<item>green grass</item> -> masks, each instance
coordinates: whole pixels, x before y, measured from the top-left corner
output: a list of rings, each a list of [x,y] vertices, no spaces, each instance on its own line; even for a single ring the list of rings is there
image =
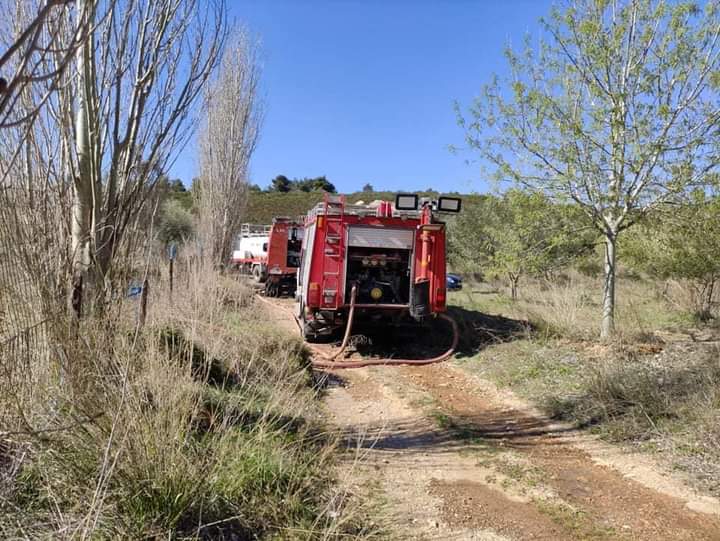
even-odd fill
[[[142,385],[145,395],[121,412],[124,429],[113,442],[110,415],[100,420],[94,426],[63,432],[46,440],[33,442],[34,460],[23,465],[13,487],[19,498],[2,502],[10,520],[13,505],[21,509],[26,525],[42,536],[41,524],[47,521],[52,529],[52,516],[57,508],[70,515],[84,513],[95,492],[97,473],[102,471],[106,444],[114,458],[113,470],[109,472],[99,522],[92,529],[94,536],[136,538],[173,535],[262,537],[290,526],[307,531],[318,529],[331,477],[328,465],[332,460],[331,441],[321,435],[321,428],[282,409],[269,380],[265,385],[229,384],[221,388],[173,374],[173,378]]]
[[[616,529],[611,526],[604,526],[597,524],[595,520],[585,511],[575,508],[561,501],[545,499],[536,499],[535,503],[538,509],[566,531],[572,532],[576,539],[585,541],[598,540],[620,540],[628,538],[618,533]]]

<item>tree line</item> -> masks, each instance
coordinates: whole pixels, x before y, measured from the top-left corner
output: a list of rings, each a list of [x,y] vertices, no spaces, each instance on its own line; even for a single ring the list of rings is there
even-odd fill
[[[322,191],[330,193],[337,193],[336,187],[324,176],[297,178],[290,179],[284,175],[281,174],[272,179],[267,191],[285,193],[293,191],[311,192],[312,191]]]
[[[558,203],[541,194],[512,189],[501,195],[486,195],[467,201],[462,213],[448,222],[448,255],[451,268],[485,280],[497,280],[507,284],[512,300],[518,299],[525,281],[532,279],[555,281],[571,268],[592,277],[602,276],[603,237],[580,207],[571,203]],[[697,191],[683,204],[664,205],[647,215],[624,235],[618,244],[618,254],[627,272],[659,282],[664,295],[670,281],[679,281],[689,286],[692,294],[693,315],[702,320],[716,315],[716,298],[720,276],[720,198]]]

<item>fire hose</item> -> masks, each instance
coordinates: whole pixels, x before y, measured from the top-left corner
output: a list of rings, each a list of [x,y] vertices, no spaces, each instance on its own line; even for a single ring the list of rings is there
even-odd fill
[[[339,349],[330,356],[311,346],[307,346],[316,354],[311,363],[314,368],[335,369],[345,369],[387,365],[404,365],[419,366],[437,363],[447,360],[456,350],[459,340],[459,329],[455,320],[446,314],[442,313],[438,316],[451,324],[453,335],[452,343],[449,349],[440,355],[427,359],[399,359],[395,358],[385,359],[366,359],[355,361],[335,361],[335,359],[343,353],[347,346],[351,335],[354,318],[356,291],[356,285],[351,289],[350,307],[347,323],[343,339]],[[276,306],[266,299],[259,297],[265,303]],[[298,319],[292,314],[296,322],[300,326]]]

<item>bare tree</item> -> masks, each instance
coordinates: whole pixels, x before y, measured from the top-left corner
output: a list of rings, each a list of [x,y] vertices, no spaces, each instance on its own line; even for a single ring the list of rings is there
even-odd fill
[[[0,162],[0,396],[5,397],[0,425],[7,419],[5,405],[13,403],[12,422],[25,431],[48,424],[55,415],[59,387],[67,387],[82,397],[89,363],[101,359],[96,345],[116,331],[118,323],[108,316],[94,342],[68,338],[67,297],[75,298],[74,308],[80,313],[83,284],[97,285],[86,298],[106,300],[123,272],[137,272],[139,251],[135,243],[146,243],[143,210],[152,194],[155,180],[167,169],[192,132],[206,82],[217,66],[226,33],[224,4],[210,0],[86,0],[66,3],[50,2],[54,8],[41,17],[44,22],[36,51],[27,55],[37,77],[19,80],[14,74],[22,47],[3,65],[3,77],[10,73],[3,97],[11,96],[0,116]],[[36,17],[33,0],[0,0],[0,6],[18,17],[0,17],[0,38],[12,43]]]
[[[11,398],[11,403],[21,411],[22,429],[29,429],[44,414],[28,406],[34,393],[45,394],[57,374],[64,303],[68,264],[68,232],[66,226],[70,199],[69,180],[65,166],[68,162],[67,145],[62,144],[61,120],[57,115],[61,94],[72,82],[71,65],[77,48],[90,30],[90,12],[67,1],[0,0],[0,102],[0,365],[2,373],[0,394]]]
[[[129,226],[142,208],[148,192],[184,146],[193,130],[194,106],[219,59],[226,33],[225,7],[223,1],[177,0],[119,0],[110,6],[108,15],[95,26],[77,52],[77,100],[75,106],[74,154],[71,167],[75,194],[72,215],[72,248],[74,264],[73,306],[78,312],[83,280],[90,278],[96,287],[96,297],[111,292],[113,264]],[[106,6],[97,0],[78,0],[78,7],[95,13]]]
[[[483,160],[494,165],[499,179],[514,181],[562,200],[571,200],[580,206],[605,238],[605,272],[601,334],[606,338],[614,332],[616,257],[618,236],[645,214],[664,203],[683,197],[693,187],[705,184],[715,174],[720,161],[717,126],[720,115],[717,90],[720,86],[720,12],[717,0],[708,1],[701,10],[695,3],[646,0],[569,0],[564,12],[554,11],[543,27],[548,40],[534,49],[529,40],[523,53],[507,52],[512,75],[503,85],[496,79],[475,102],[467,119],[462,119],[470,146],[480,151]]]
[[[205,116],[199,137],[200,155],[199,205],[200,213],[200,233],[204,254],[215,265],[223,265],[229,258],[233,239],[239,231],[247,197],[249,163],[257,141],[263,112],[258,97],[258,89],[260,74],[257,43],[244,28],[236,31],[223,56],[219,73],[206,93]]]
[[[4,14],[13,13],[0,28],[3,35],[11,38],[4,43],[6,49],[0,57],[0,128],[15,126],[32,121],[55,90],[55,83],[70,63],[77,48],[88,32],[91,14],[83,9],[71,10],[72,0],[19,1],[15,0],[0,0],[0,9]],[[39,84],[45,87],[44,95],[33,103],[34,107],[29,108],[25,92],[26,88]],[[69,22],[74,19],[73,32],[66,31]]]
[[[53,301],[57,299],[62,274],[68,268],[63,255],[67,253],[66,221],[69,207],[68,177],[65,166],[68,162],[67,145],[62,144],[62,127],[58,113],[61,93],[69,87],[72,80],[71,66],[76,50],[91,30],[93,15],[90,10],[71,1],[49,0],[0,0],[0,11],[11,16],[0,18],[0,42],[3,52],[0,58],[0,171],[0,251],[3,264],[13,269],[13,276],[4,275],[16,293],[14,301],[26,312],[24,316],[17,313],[11,320],[16,332],[25,327],[34,325],[46,315],[53,312]]]
[[[21,177],[26,190],[32,189],[32,180],[37,174],[30,165],[33,155],[37,156],[38,134],[34,123],[45,121],[45,128],[49,127],[47,107],[58,98],[59,91],[69,82],[68,72],[76,51],[91,28],[92,15],[89,10],[74,7],[73,2],[65,0],[0,0],[0,12],[13,15],[0,19],[0,51],[4,50],[0,60],[0,129],[4,132],[0,142],[0,185],[11,183],[17,186]],[[51,136],[55,143],[59,140],[57,130],[44,130],[42,136]],[[18,174],[17,167],[22,167],[23,176]]]

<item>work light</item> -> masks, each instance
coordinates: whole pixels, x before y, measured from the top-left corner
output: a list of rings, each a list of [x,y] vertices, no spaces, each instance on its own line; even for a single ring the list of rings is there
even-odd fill
[[[408,211],[413,210],[417,210],[418,206],[418,194],[397,194],[396,197],[395,206],[396,210],[404,210]]]

